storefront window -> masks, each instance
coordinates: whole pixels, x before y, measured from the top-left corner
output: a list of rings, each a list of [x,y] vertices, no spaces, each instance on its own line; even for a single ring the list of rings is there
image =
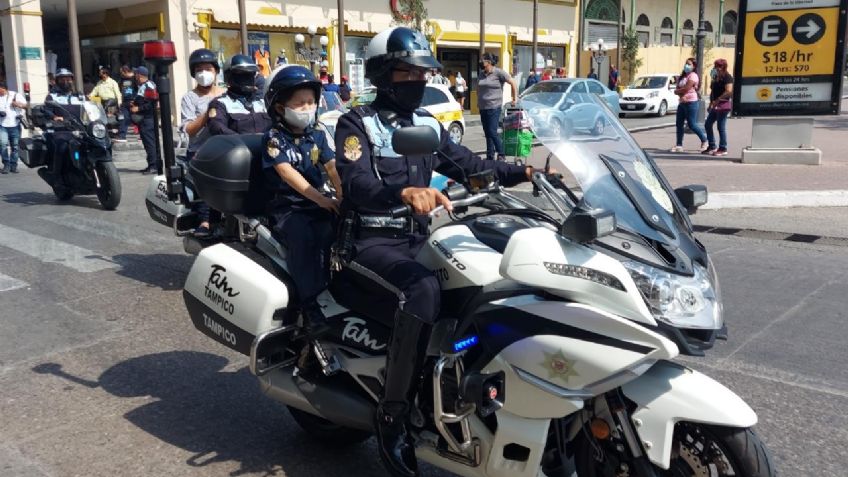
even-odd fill
[[[558,68],[567,68],[565,61],[565,48],[560,47],[538,46],[537,50],[536,67],[538,70],[549,69],[554,71]],[[522,45],[515,45],[514,49],[513,68],[516,75],[520,73],[526,78],[527,74],[534,66],[531,62],[532,50],[532,46]]]
[[[309,67],[308,63],[299,61],[296,54],[294,38],[295,34],[291,33],[248,31],[248,46],[249,54],[261,67],[265,76],[282,62],[302,64]],[[212,29],[210,36],[210,49],[217,53],[219,63],[223,65],[233,56],[241,52],[240,32],[236,30],[224,29]],[[218,81],[224,84],[223,69],[218,77]]]
[[[367,46],[371,39],[367,37],[345,36],[345,54],[348,65],[347,69],[351,87],[353,91],[357,93],[372,85],[364,75],[365,55]]]

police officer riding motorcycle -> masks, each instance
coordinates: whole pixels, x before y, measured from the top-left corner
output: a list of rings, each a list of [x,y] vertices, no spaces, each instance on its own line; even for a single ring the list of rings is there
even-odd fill
[[[56,88],[45,98],[45,104],[33,108],[33,125],[41,128],[44,132],[42,137],[35,136],[23,143],[24,162],[31,168],[39,167],[39,176],[49,184],[59,200],[68,200],[76,194],[96,194],[103,207],[110,210],[117,207],[121,198],[121,185],[117,170],[112,160],[111,142],[107,134],[106,115],[102,107],[85,99],[83,95],[74,93],[72,72],[61,67],[56,74]]]
[[[394,327],[388,349],[384,392],[376,416],[379,451],[383,462],[394,475],[417,476],[417,465],[413,444],[407,428],[425,356],[431,328],[440,311],[440,285],[432,271],[414,259],[428,236],[429,213],[439,206],[451,211],[451,202],[444,194],[428,186],[434,171],[460,181],[472,174],[491,171],[500,183],[508,187],[532,179],[533,168],[480,159],[468,149],[452,142],[448,134],[436,119],[419,107],[426,87],[425,72],[442,66],[432,55],[426,38],[419,32],[403,27],[396,27],[378,34],[367,46],[366,76],[377,88],[377,97],[371,105],[357,107],[340,118],[336,131],[336,152],[344,191],[343,212],[354,216],[357,226],[350,259],[402,293],[406,303],[399,307],[394,297],[378,304],[373,296],[361,296],[358,303],[349,303],[353,309],[366,309],[394,315]],[[437,153],[416,157],[398,155],[391,146],[394,132],[409,126],[431,127],[441,139]],[[402,219],[389,211],[404,205],[412,212]],[[352,281],[363,280],[349,269],[345,270]]]
[[[263,98],[256,96],[257,87],[254,81],[259,70],[257,65],[246,55],[237,54],[233,56],[225,66],[224,75],[228,87],[227,94],[215,99],[210,103],[208,113],[208,127],[211,135],[256,133],[263,133],[271,127],[271,119],[267,112]]]

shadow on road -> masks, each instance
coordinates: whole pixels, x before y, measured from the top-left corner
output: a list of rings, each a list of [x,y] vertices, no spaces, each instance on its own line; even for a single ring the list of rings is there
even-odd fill
[[[113,256],[113,261],[122,267],[115,272],[119,275],[168,291],[180,290],[183,286],[188,273],[195,257],[183,254],[120,254]]]
[[[178,447],[194,454],[184,462],[190,467],[200,467],[227,462],[238,463],[239,469],[228,474],[233,477],[247,475],[302,477],[329,475],[386,476],[385,472],[379,464],[375,450],[369,445],[344,448],[323,446],[304,434],[280,405],[262,396],[255,379],[246,368],[231,372],[221,370],[229,363],[226,358],[204,352],[174,351],[141,356],[121,362],[103,372],[96,382],[73,376],[56,363],[43,363],[32,368],[35,373],[50,375],[90,388],[100,388],[118,398],[153,397],[152,401],[126,413],[123,417],[144,431],[170,445]],[[356,472],[351,473],[350,462],[359,462]]]
[[[7,203],[25,206],[47,205],[64,206],[84,207],[92,209],[103,210],[96,196],[75,196],[71,199],[67,201],[59,201],[53,193],[26,192],[20,193],[11,193],[2,195],[2,200]]]

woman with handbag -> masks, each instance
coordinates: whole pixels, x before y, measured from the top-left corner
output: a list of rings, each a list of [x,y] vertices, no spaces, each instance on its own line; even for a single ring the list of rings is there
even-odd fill
[[[733,78],[727,69],[728,65],[726,59],[717,59],[714,63],[714,67],[711,73],[712,80],[708,115],[705,122],[705,128],[709,146],[703,153],[715,156],[727,156],[727,145],[726,122],[732,108],[733,84]],[[718,123],[719,141],[718,149],[716,146],[713,128],[714,123]]]

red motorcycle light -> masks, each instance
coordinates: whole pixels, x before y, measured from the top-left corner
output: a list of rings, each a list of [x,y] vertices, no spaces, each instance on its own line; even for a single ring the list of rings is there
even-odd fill
[[[145,60],[155,63],[161,61],[175,61],[176,59],[175,45],[172,41],[162,40],[144,42],[143,48],[143,56]]]
[[[30,83],[28,82],[24,82],[23,85],[23,91],[26,92],[30,92]]]

